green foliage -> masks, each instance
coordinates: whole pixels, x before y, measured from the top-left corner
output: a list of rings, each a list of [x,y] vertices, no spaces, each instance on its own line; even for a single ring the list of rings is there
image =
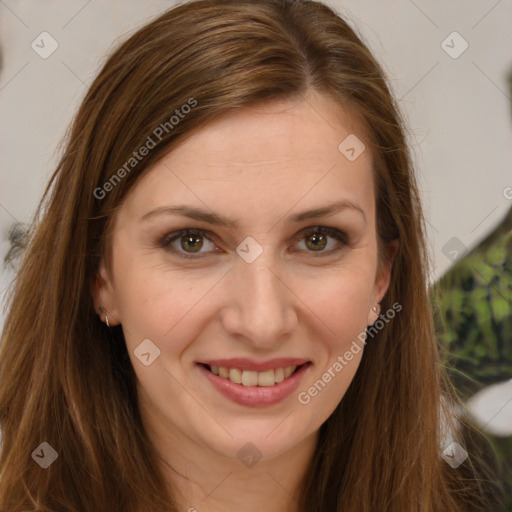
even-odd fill
[[[508,231],[491,245],[480,250],[478,248],[454,265],[436,284],[433,289],[432,298],[436,329],[440,344],[450,358],[450,369],[456,382],[473,392],[485,385],[512,378],[512,232]]]

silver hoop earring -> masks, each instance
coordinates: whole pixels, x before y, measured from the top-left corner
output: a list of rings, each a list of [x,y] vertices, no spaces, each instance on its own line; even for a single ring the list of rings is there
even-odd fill
[[[107,327],[111,328],[110,327],[107,314],[106,315],[106,310],[102,307],[99,308],[100,313],[103,313],[105,316],[105,322],[107,326]]]

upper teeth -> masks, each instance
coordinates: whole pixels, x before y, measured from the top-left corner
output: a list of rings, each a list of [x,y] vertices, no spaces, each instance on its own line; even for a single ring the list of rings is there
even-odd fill
[[[226,378],[235,383],[247,386],[271,386],[282,381],[293,373],[297,367],[297,365],[273,369],[262,372],[243,370],[232,368],[221,367],[212,365],[211,368],[212,373],[221,377]]]

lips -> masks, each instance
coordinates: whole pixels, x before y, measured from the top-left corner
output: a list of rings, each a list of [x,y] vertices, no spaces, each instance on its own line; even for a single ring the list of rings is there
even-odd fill
[[[196,365],[199,371],[211,384],[216,390],[230,400],[240,405],[251,407],[259,407],[270,406],[278,403],[290,396],[296,390],[304,376],[312,366],[312,362],[308,362],[296,367],[295,371],[278,383],[274,378],[274,382],[270,383],[270,378],[264,381],[262,386],[254,381],[254,374],[262,375],[268,372],[276,373],[274,369],[266,370],[262,372],[258,372],[250,370],[241,370],[241,374],[245,373],[249,374],[248,379],[245,384],[233,382],[230,378],[221,377],[212,372],[210,366],[206,364],[200,363]],[[305,361],[296,359],[282,359],[261,363],[254,363],[252,367],[267,367],[276,364],[280,365],[292,361]],[[234,360],[216,360],[210,362],[222,362],[222,364],[234,364]]]

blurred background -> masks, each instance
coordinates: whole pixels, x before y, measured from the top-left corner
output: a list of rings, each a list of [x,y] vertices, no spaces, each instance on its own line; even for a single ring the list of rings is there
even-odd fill
[[[366,0],[332,1],[326,2],[353,25],[383,65],[407,122],[427,220],[428,235],[432,258],[432,298],[438,334],[452,378],[473,419],[492,441],[500,460],[500,477],[512,496],[512,90],[512,0]],[[17,258],[23,243],[24,226],[29,223],[58,157],[58,145],[84,94],[112,48],[148,20],[178,2],[158,0],[59,0],[0,0],[0,295],[2,299],[15,273]],[[512,497],[505,510],[512,511]],[[0,312],[0,331],[4,316]]]

